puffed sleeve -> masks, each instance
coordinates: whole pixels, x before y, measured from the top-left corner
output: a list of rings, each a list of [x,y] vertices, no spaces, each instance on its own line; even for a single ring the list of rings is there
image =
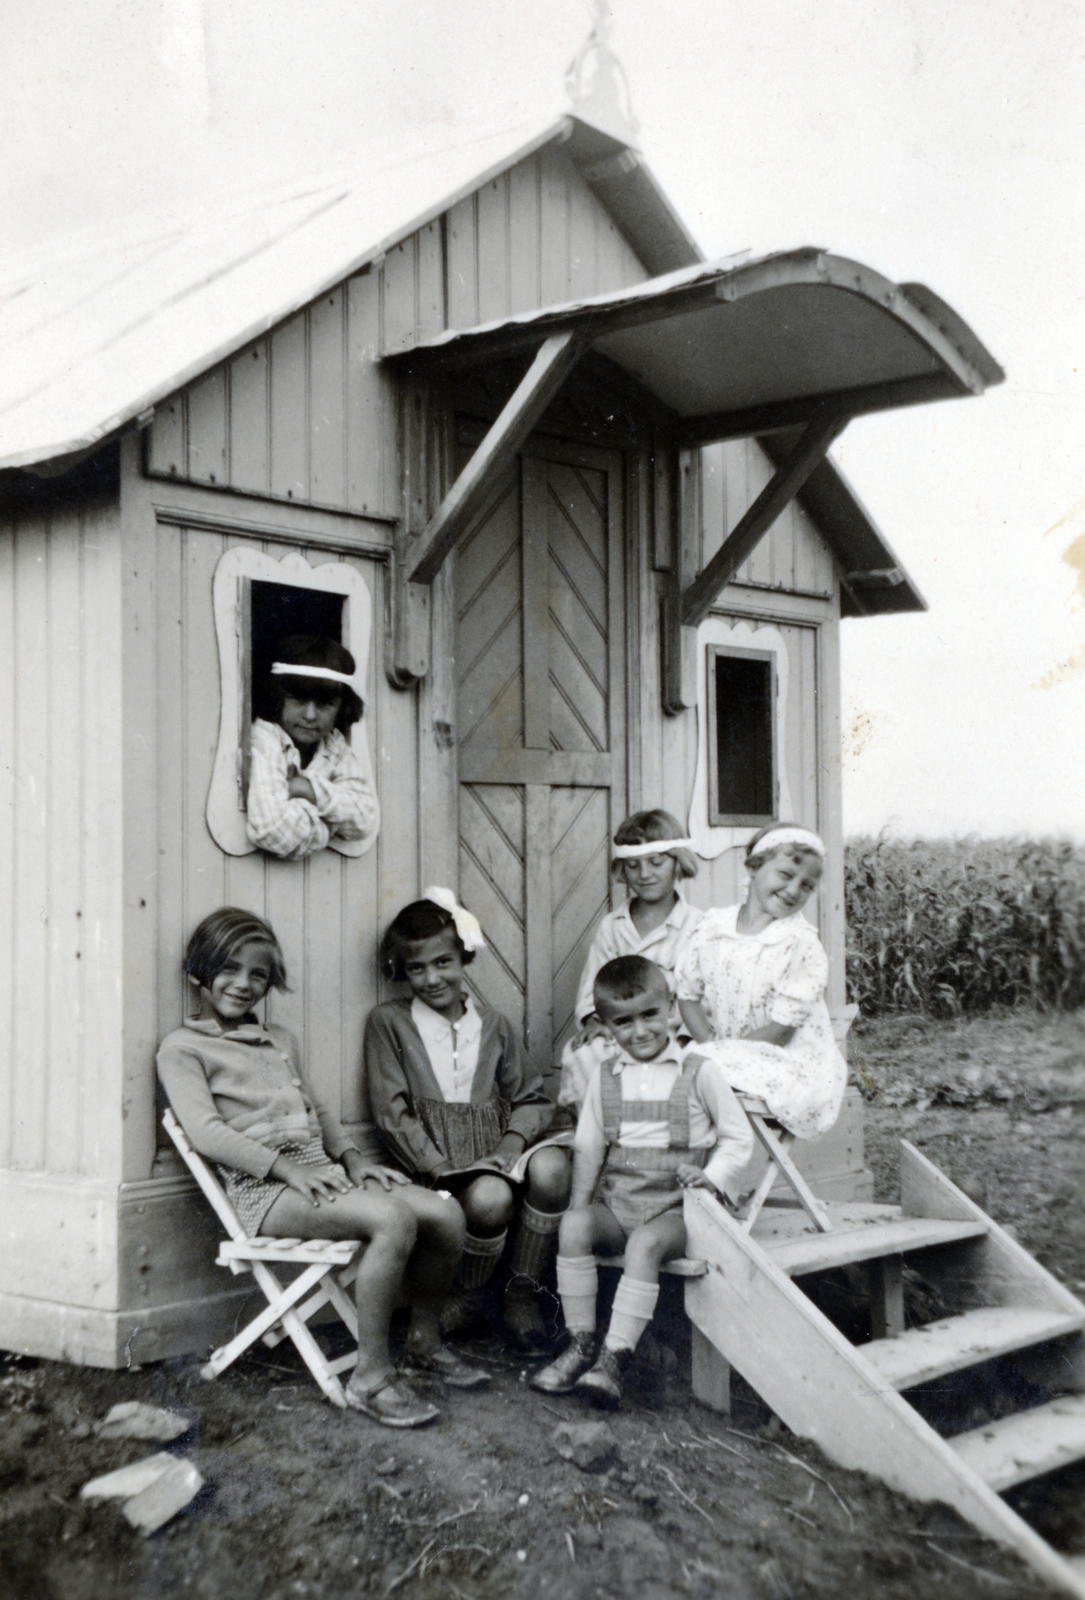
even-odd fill
[[[824,997],[828,979],[828,958],[814,929],[803,923],[798,929],[783,971],[775,985],[770,1010],[770,1021],[786,1027],[798,1027],[808,1018],[815,1004]]]
[[[525,1140],[525,1147],[533,1144],[550,1127],[556,1107],[544,1092],[541,1075],[523,1049],[512,1025],[502,1016],[497,1017],[497,1042],[502,1054],[495,1077],[499,1092],[512,1108],[507,1130],[518,1134]]]

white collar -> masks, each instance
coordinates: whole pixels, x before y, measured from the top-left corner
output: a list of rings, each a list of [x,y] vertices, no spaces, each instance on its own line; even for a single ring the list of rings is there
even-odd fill
[[[680,927],[691,909],[681,889],[676,886],[675,891],[677,897],[676,902],[663,922],[650,932],[657,933],[664,927]],[[630,907],[633,896],[629,896],[620,909],[619,915],[623,915],[637,934],[638,938],[647,938],[651,935],[640,935],[632,918]]]
[[[647,1061],[639,1061],[634,1058],[623,1048],[616,1045],[614,1055],[605,1059],[616,1077],[629,1068],[650,1068],[668,1066],[681,1068],[684,1054],[684,1050],[673,1033],[670,1033],[667,1047],[658,1056]]]
[[[799,928],[812,928],[811,924],[806,920],[801,910],[783,918],[775,919],[758,932],[752,934],[739,932],[736,924],[742,905],[736,904],[731,906],[715,909],[711,914],[715,931],[724,936],[752,940],[767,945],[779,943],[794,935]]]
[[[411,1000],[411,1017],[420,1034],[438,1040],[447,1041],[454,1031],[459,1044],[468,1042],[481,1032],[481,1018],[474,1004],[473,998],[469,992],[465,997],[465,1011],[455,1024],[416,996]]]

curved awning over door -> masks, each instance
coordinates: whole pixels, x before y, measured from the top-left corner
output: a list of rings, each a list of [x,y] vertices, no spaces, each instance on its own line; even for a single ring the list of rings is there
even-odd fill
[[[691,445],[782,430],[831,412],[843,418],[928,401],[977,395],[1005,374],[961,318],[921,284],[896,285],[864,265],[808,247],[752,261],[730,259],[687,268],[621,292],[546,308],[467,330],[450,330],[411,351],[407,360],[473,364],[538,348],[542,340],[562,332],[614,362],[674,413],[676,444]]]

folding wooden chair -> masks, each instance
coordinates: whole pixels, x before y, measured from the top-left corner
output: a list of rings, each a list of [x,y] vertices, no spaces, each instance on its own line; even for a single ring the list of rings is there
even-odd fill
[[[750,1122],[756,1137],[769,1158],[767,1168],[747,1205],[741,1224],[743,1231],[750,1233],[779,1175],[793,1191],[798,1203],[821,1233],[833,1230],[825,1205],[813,1193],[792,1160],[789,1151],[796,1137],[774,1121],[767,1105],[761,1099],[739,1093],[737,1097]],[[776,1203],[788,1204],[795,1203],[784,1200]]]
[[[201,1369],[201,1378],[214,1379],[259,1339],[272,1348],[289,1336],[320,1388],[332,1403],[345,1410],[346,1401],[338,1375],[356,1365],[358,1328],[355,1306],[347,1290],[354,1279],[362,1240],[307,1240],[247,1235],[226,1195],[202,1157],[194,1150],[171,1110],[164,1111],[164,1127],[230,1237],[220,1244],[216,1263],[236,1274],[251,1272],[269,1304],[227,1344],[216,1351]],[[306,1323],[330,1303],[355,1339],[354,1351],[334,1360],[328,1360]],[[270,1268],[268,1262],[292,1263],[302,1267],[300,1274],[284,1287]]]

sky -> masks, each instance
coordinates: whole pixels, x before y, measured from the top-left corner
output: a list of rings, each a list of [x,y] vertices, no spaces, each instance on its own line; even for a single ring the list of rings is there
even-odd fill
[[[846,622],[843,649],[845,823],[848,831],[917,834],[1085,833],[1085,0],[612,0],[612,44],[625,69],[647,160],[709,256],[815,245],[856,258],[894,280],[925,282],[962,315],[1009,375],[982,399],[925,406],[852,422],[833,454],[931,605],[928,614]],[[511,122],[561,109],[564,73],[592,23],[582,0],[101,0],[5,0],[5,98],[0,110],[0,246],[25,247],[58,232],[164,202],[270,187],[291,174],[342,168],[356,138],[458,138],[480,119]]]

